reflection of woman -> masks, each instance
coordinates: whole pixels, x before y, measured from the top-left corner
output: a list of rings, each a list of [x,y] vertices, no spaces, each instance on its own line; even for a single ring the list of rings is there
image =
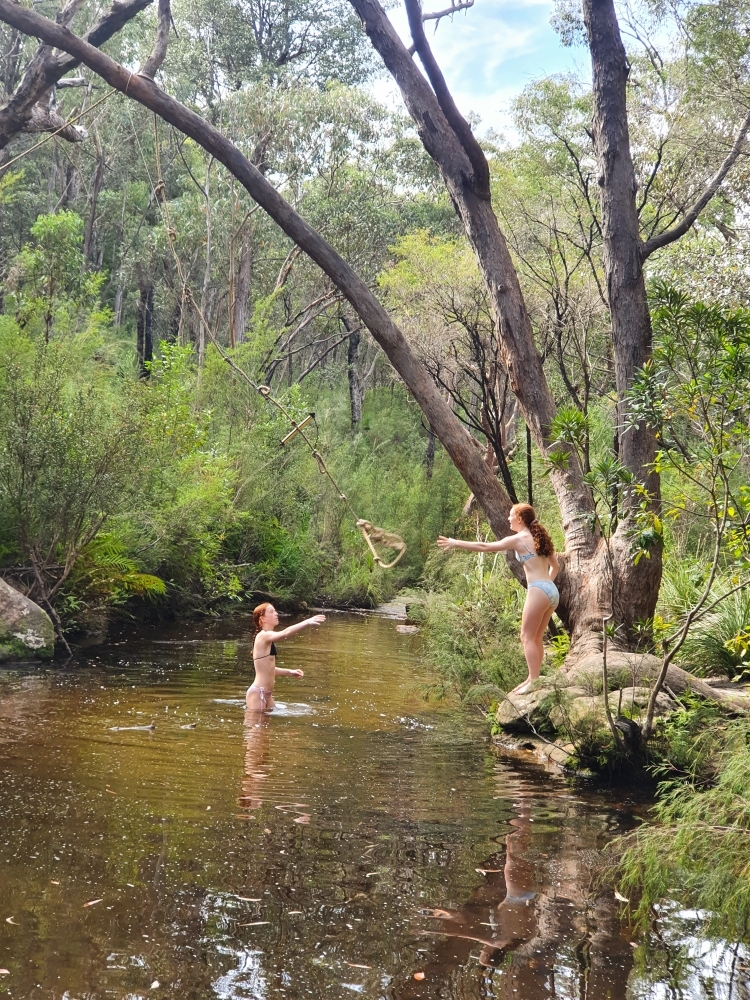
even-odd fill
[[[279,632],[273,631],[279,621],[278,613],[272,604],[265,602],[254,609],[253,616],[257,631],[253,648],[253,658],[255,670],[255,679],[246,694],[246,706],[249,711],[264,712],[272,710],[275,706],[272,695],[276,676],[304,676],[303,671],[298,669],[276,668],[276,642],[290,637],[308,626],[325,623],[325,615],[316,615],[290,626]]]
[[[504,898],[496,903],[492,901],[497,888],[490,880],[476,895],[475,901],[455,911],[435,910],[432,915],[445,922],[439,933],[447,937],[469,940],[482,946],[478,959],[481,966],[492,967],[502,964],[507,954],[533,939],[537,932],[537,916],[534,901],[538,895],[533,864],[526,858],[531,835],[531,816],[530,803],[522,801],[516,804],[517,816],[509,822],[514,829],[506,838],[506,854],[503,870],[505,889]],[[487,921],[487,902],[489,906],[489,925]]]
[[[504,867],[506,897],[495,910],[496,940],[486,943],[479,957],[480,965],[494,965],[511,943],[515,946],[533,937],[536,929],[536,916],[531,902],[537,896],[533,866],[526,858],[531,834],[530,817],[530,807],[526,801],[517,804],[518,816],[509,823],[516,829],[506,837],[506,857]]]
[[[269,729],[270,723],[269,719],[260,718],[256,712],[247,709],[245,716],[245,742],[246,746],[244,775],[242,783],[242,794],[239,800],[240,806],[252,810],[259,808],[262,804],[262,784],[269,776],[266,764],[269,746]]]
[[[483,552],[515,551],[517,560],[523,564],[528,588],[522,616],[521,639],[528,668],[528,677],[510,693],[525,694],[531,683],[539,677],[544,652],[543,637],[551,616],[559,601],[559,593],[554,581],[560,569],[551,537],[545,528],[537,521],[534,508],[527,504],[517,504],[510,510],[509,525],[513,534],[494,542],[471,542],[439,536],[437,543],[443,551],[455,548]]]

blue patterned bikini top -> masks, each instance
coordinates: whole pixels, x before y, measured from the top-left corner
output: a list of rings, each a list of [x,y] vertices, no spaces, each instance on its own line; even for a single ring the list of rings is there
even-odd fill
[[[538,554],[530,550],[526,544],[523,541],[522,543],[527,550],[527,555],[521,555],[516,549],[516,558],[520,563],[524,563]]]

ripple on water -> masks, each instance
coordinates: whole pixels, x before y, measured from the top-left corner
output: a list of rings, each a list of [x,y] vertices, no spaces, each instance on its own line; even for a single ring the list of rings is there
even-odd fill
[[[392,620],[337,614],[321,630],[308,630],[281,646],[282,665],[306,670],[304,679],[279,678],[276,691],[283,699],[272,714],[246,726],[243,695],[253,675],[247,621],[142,631],[88,651],[72,669],[0,672],[0,865],[6,921],[0,921],[0,964],[10,972],[0,983],[12,995],[144,997],[148,994],[177,998],[343,997],[357,992],[373,1000],[581,999],[583,995],[621,1000],[679,993],[687,1000],[740,995],[742,963],[728,963],[718,947],[703,946],[690,914],[666,907],[661,935],[674,954],[668,959],[647,940],[634,949],[612,894],[591,895],[592,874],[600,844],[633,825],[634,803],[606,795],[573,794],[560,778],[491,752],[483,724],[460,715],[454,706],[426,706],[415,638],[397,634]]]

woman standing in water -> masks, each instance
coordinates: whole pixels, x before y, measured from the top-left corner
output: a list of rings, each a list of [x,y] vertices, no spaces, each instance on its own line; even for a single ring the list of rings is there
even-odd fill
[[[522,694],[527,692],[532,682],[538,678],[544,654],[543,637],[552,614],[559,602],[559,593],[554,581],[560,569],[552,540],[548,532],[538,521],[533,507],[528,504],[516,504],[510,509],[509,524],[512,534],[496,542],[473,542],[453,539],[440,536],[436,544],[445,551],[454,548],[482,552],[515,551],[516,558],[523,566],[527,581],[527,593],[522,616],[521,639],[528,668],[528,678],[509,693]]]
[[[271,710],[276,706],[272,696],[276,676],[287,676],[304,677],[304,672],[299,669],[276,668],[276,647],[275,642],[286,639],[311,625],[318,625],[324,623],[326,619],[324,615],[319,614],[290,626],[279,632],[274,631],[279,621],[278,613],[272,604],[265,602],[254,609],[253,616],[257,631],[253,647],[253,658],[255,670],[255,679],[246,694],[246,706],[249,711],[264,712]]]

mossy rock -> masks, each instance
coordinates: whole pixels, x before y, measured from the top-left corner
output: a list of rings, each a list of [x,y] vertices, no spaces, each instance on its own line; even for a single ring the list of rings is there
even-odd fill
[[[49,660],[53,658],[55,637],[52,623],[48,615],[35,603],[17,591],[0,578],[0,663],[19,661]]]

